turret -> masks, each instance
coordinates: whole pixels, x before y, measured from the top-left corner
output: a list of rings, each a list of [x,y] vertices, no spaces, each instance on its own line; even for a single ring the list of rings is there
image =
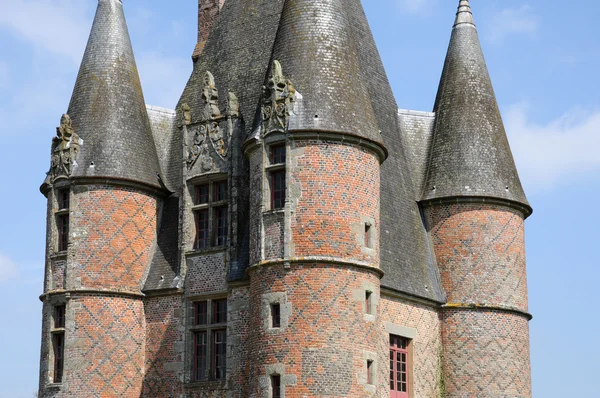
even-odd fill
[[[532,319],[528,312],[523,222],[532,211],[523,191],[513,159],[479,41],[469,2],[462,0],[459,5],[435,105],[435,129],[422,201],[448,303],[442,309],[443,364],[447,397],[531,397],[528,320]]]
[[[380,165],[386,157],[358,54],[357,41],[352,28],[353,13],[362,11],[359,7],[350,7],[342,0],[319,2],[304,0],[287,0],[284,5],[261,103],[261,114],[255,125],[254,133],[244,146],[250,163],[251,196],[250,291],[251,320],[249,341],[251,370],[249,397],[260,397],[283,392],[288,396],[330,396],[361,397],[374,395],[377,379],[385,387],[385,353],[381,352],[380,335],[376,319],[380,291],[379,242],[379,215]],[[380,378],[373,365],[373,380],[367,380],[367,367],[379,362]]]
[[[39,397],[106,396],[140,396],[144,372],[145,328],[141,289],[156,236],[158,200],[165,192],[159,180],[160,168],[123,11],[122,0],[99,0],[96,15],[67,114],[63,115],[52,146],[52,166],[41,189],[48,198],[48,221],[45,289],[41,298],[44,303],[41,368]]]

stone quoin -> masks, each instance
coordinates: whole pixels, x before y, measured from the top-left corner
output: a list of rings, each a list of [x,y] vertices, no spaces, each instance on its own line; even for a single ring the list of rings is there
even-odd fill
[[[460,0],[433,112],[401,110],[396,104],[360,0],[198,0],[198,43],[192,54],[193,71],[175,110],[146,106],[124,15],[127,0],[100,0],[70,103],[51,142],[50,169],[40,190],[48,198],[47,233],[39,397],[306,398],[310,397],[471,398],[531,398],[531,383],[524,222],[532,213],[518,176],[479,41],[469,1]]]

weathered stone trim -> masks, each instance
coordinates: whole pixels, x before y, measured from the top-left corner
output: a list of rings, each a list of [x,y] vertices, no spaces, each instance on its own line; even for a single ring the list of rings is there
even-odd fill
[[[75,296],[90,296],[109,297],[113,297],[135,299],[139,300],[143,299],[147,296],[142,293],[124,292],[126,291],[107,290],[82,289],[80,290],[60,290],[50,291],[43,294],[39,296],[40,301],[44,302],[46,300],[51,299],[51,297],[56,296],[62,295],[67,298],[72,298]]]
[[[441,306],[442,310],[463,310],[470,311],[468,310],[483,311],[495,311],[514,314],[525,318],[529,321],[533,320],[533,315],[527,312],[511,307],[495,306],[491,306],[483,304],[475,304],[453,303],[449,303]]]
[[[486,204],[504,206],[512,208],[522,213],[526,220],[533,212],[532,207],[526,204],[502,198],[482,196],[452,196],[448,197],[431,199],[421,201],[420,204],[425,208],[437,205],[464,204],[471,204],[475,203],[480,204]]]
[[[290,267],[291,264],[305,263],[320,264],[324,264],[338,266],[343,266],[359,268],[377,274],[381,279],[384,275],[384,272],[380,269],[372,266],[367,263],[356,261],[350,261],[336,258],[312,256],[308,256],[306,257],[272,260],[263,261],[248,268],[248,273],[258,268],[269,267],[280,265],[284,265],[284,267]]]
[[[154,290],[142,291],[146,298],[168,297],[173,296],[179,296],[183,294],[183,289],[179,288],[170,288],[166,289]]]
[[[165,197],[171,194],[166,187],[162,187],[158,184],[156,185],[152,185],[137,181],[123,178],[96,176],[91,177],[71,177],[70,178],[60,177],[56,179],[54,185],[60,182],[65,182],[59,186],[63,187],[84,185],[95,186],[107,186],[131,188],[153,195]],[[52,189],[52,185],[45,184],[40,187],[40,190],[43,195],[47,197],[48,192]]]
[[[385,297],[402,299],[414,303],[419,304],[438,309],[445,303],[442,302],[437,302],[433,300],[428,299],[413,295],[409,293],[402,292],[381,286],[381,296]]]
[[[406,338],[413,340],[417,338],[417,329],[403,326],[399,325],[389,322],[385,322],[385,328],[386,332],[390,334]]]

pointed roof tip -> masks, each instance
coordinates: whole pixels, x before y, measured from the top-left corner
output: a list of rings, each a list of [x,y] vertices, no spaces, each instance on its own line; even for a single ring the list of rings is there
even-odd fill
[[[363,10],[359,0],[329,0],[325,1],[305,0],[286,0],[283,7],[278,32],[274,43],[272,59],[279,61],[270,66],[268,75],[283,73],[301,96],[290,120],[289,130],[303,130],[330,131],[358,136],[382,145],[382,139],[379,132],[371,98],[366,86],[365,71],[361,69],[358,47],[351,20],[354,14]]]
[[[161,187],[155,174],[160,172],[157,152],[152,133],[126,21],[121,0],[99,0],[96,13],[69,106],[68,113],[72,120],[73,128],[83,142],[78,155],[77,164],[72,173],[73,177],[102,177],[131,180],[155,187]]]
[[[470,5],[469,0],[460,0],[457,13],[455,22],[454,27],[461,24],[469,24],[475,26],[473,17]]]

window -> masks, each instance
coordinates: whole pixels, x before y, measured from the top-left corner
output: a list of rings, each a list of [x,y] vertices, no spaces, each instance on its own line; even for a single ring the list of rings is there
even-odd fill
[[[270,152],[269,159],[270,163],[269,170],[269,179],[271,198],[271,210],[284,208],[286,196],[286,172],[285,168],[286,156],[286,149],[285,145],[278,145],[270,148]]]
[[[365,247],[370,248],[371,248],[371,225],[367,223],[365,226],[364,243]]]
[[[271,387],[272,395],[271,393],[272,398],[280,398],[282,397],[281,388],[281,376],[276,374],[275,375],[271,375]]]
[[[196,382],[207,381],[216,381],[225,380],[226,374],[226,357],[227,335],[226,331],[227,315],[227,299],[216,299],[212,300],[197,301],[193,303],[193,311],[191,331],[192,345],[192,381]]]
[[[227,204],[228,188],[228,182],[224,180],[195,186],[194,203],[193,210],[196,230],[196,234],[194,242],[194,249],[202,249],[215,246],[219,247],[227,245],[228,217],[228,208]]]
[[[367,360],[367,384],[373,384],[373,367],[374,369],[373,362],[375,361],[371,360]]]
[[[57,202],[59,210],[57,211],[56,216],[58,236],[58,251],[60,252],[68,250],[69,228],[69,216],[70,198],[70,194],[69,190],[58,190],[57,193]]]
[[[64,360],[64,348],[65,334],[64,330],[65,324],[65,315],[66,305],[59,305],[54,307],[54,323],[52,333],[52,340],[54,360],[53,363],[53,383],[61,383],[63,378]]]
[[[372,308],[372,292],[368,291],[366,291],[365,296],[365,310],[367,314],[371,314],[373,313]]]
[[[274,303],[276,304],[271,304],[271,327],[274,328],[280,328],[281,326],[281,307],[279,303]]]
[[[390,392],[391,390],[390,398],[408,398],[410,385],[409,381],[410,377],[409,355],[410,341],[406,338],[390,335]]]

